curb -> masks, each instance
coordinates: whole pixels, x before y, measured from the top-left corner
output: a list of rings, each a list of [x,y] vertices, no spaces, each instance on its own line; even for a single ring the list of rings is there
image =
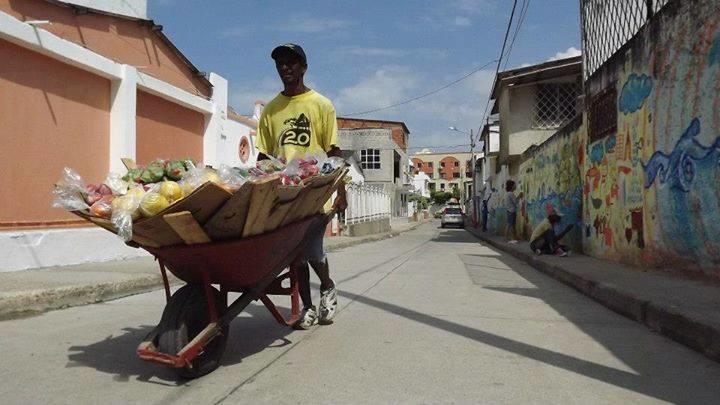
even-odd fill
[[[158,270],[157,274],[150,275],[146,274],[121,281],[96,284],[80,285],[25,291],[0,298],[0,321],[35,316],[48,311],[103,302],[143,293],[154,291],[163,287],[162,278]],[[365,236],[355,240],[346,241],[325,247],[329,253],[334,251],[361,244],[391,238],[415,229],[426,222],[420,222],[400,231],[392,231],[385,233]],[[172,275],[168,274],[171,278],[171,285],[177,283],[172,281]]]
[[[495,248],[511,255],[529,264],[538,270],[586,295],[617,313],[642,324],[650,329],[699,352],[715,361],[720,362],[720,329],[704,323],[700,320],[689,317],[670,308],[642,298],[604,282],[582,277],[558,266],[541,260],[532,254],[518,251],[467,228],[464,228],[472,235]]]
[[[49,289],[28,291],[5,297],[0,298],[0,320],[7,320],[38,315],[46,311],[107,301],[156,290],[163,285],[162,276],[158,275],[145,275],[127,280],[116,282],[75,286],[68,286]]]

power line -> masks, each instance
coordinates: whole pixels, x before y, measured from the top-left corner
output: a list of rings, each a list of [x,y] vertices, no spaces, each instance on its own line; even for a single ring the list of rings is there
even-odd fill
[[[515,42],[522,25],[527,14],[528,9],[530,4],[530,0],[523,0],[523,4],[521,5],[520,14],[514,33],[506,54],[505,59],[505,63],[503,69],[507,68],[514,45]]]
[[[496,69],[495,76],[495,80],[497,80],[498,75],[503,56],[505,52],[505,48],[507,43],[508,36],[511,28],[514,15],[517,4],[517,0],[513,0],[513,5],[507,27],[500,54],[500,58],[497,60],[498,62]],[[486,118],[488,109],[492,95],[492,88],[491,92],[488,96],[482,121],[484,122]]]
[[[483,65],[476,68],[469,73],[441,87],[416,97],[411,98],[389,105],[371,110],[348,114],[344,114],[341,116],[349,117],[365,115],[376,112],[396,107],[407,104],[437,93],[454,85],[480,71],[489,65],[500,60],[493,60]]]

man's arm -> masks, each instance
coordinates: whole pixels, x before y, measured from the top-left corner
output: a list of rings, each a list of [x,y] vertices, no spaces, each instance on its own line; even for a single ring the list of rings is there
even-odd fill
[[[337,197],[333,204],[333,209],[339,212],[345,210],[348,206],[346,194],[346,190],[344,181],[341,181],[337,191]],[[342,158],[342,152],[339,147],[333,145],[327,153],[328,157],[338,157]]]

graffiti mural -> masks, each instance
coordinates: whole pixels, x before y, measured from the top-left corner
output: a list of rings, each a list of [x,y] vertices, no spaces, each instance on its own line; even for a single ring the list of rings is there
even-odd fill
[[[661,183],[669,183],[685,192],[689,191],[698,170],[698,166],[706,159],[711,158],[710,163],[716,167],[719,162],[717,158],[717,152],[720,148],[720,136],[715,141],[711,146],[703,146],[696,138],[700,131],[700,122],[696,117],[679,139],[674,149],[669,155],[661,151],[655,152],[649,161],[644,167],[646,175],[645,188],[649,188],[657,177]]]
[[[638,75],[633,73],[629,76],[622,89],[619,98],[618,105],[620,111],[626,114],[632,113],[640,109],[647,98],[649,97],[653,87],[653,83],[652,78],[644,74]]]
[[[655,37],[650,30],[642,31],[634,40],[637,46],[630,47],[616,59],[613,69],[595,78],[586,86],[603,90],[606,83],[615,83],[617,94],[617,132],[591,143],[585,134],[583,148],[587,156],[582,167],[583,180],[583,246],[585,253],[598,257],[643,266],[660,266],[682,271],[700,271],[720,278],[720,150],[720,14],[707,12],[707,18],[699,23],[680,17],[684,13],[691,13],[694,6],[687,5],[678,10],[678,18],[668,19]]]
[[[571,223],[576,227],[564,238],[563,242],[574,250],[578,251],[582,250],[582,196],[583,190],[580,175],[580,162],[581,156],[576,152],[581,149],[581,140],[582,126],[572,123],[535,149],[531,157],[521,164],[520,169],[521,176],[519,186],[525,197],[518,220],[521,231],[526,237],[530,235],[534,227],[546,217],[550,209],[554,208],[563,215],[562,227]]]

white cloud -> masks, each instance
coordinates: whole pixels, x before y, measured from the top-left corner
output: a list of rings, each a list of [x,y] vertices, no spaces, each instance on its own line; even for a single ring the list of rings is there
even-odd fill
[[[251,113],[253,109],[256,100],[261,100],[265,102],[269,102],[273,98],[282,90],[282,85],[279,79],[275,76],[268,76],[259,81],[253,82],[252,86],[241,84],[236,84],[230,83],[229,105],[238,113],[242,115],[247,115]]]
[[[407,97],[416,86],[419,77],[408,67],[390,65],[379,68],[372,76],[361,79],[357,84],[341,89],[335,100],[336,109],[341,115],[354,113],[363,110],[367,110],[395,103]]]
[[[407,55],[409,51],[405,50],[386,48],[358,47],[348,47],[337,50],[341,53],[354,56],[371,57],[401,57]]]
[[[473,14],[480,14],[485,13],[495,8],[495,3],[488,0],[455,0],[450,4],[455,8],[462,11]]]
[[[405,122],[411,130],[410,147],[431,146],[442,146],[435,149],[448,149],[449,145],[467,145],[455,149],[468,150],[468,135],[448,130],[448,126],[455,126],[469,132],[471,128],[476,132],[480,126],[485,105],[495,71],[483,70],[456,85],[424,98],[398,107],[361,116],[357,118],[372,118],[392,120]],[[364,111],[386,106],[420,95],[451,81],[457,77],[429,78],[419,73],[411,67],[394,65],[381,67],[373,74],[363,78],[355,84],[342,89],[334,100],[337,110],[340,115]]]
[[[558,52],[555,55],[549,59],[548,60],[548,61],[552,61],[562,59],[573,57],[581,55],[581,51],[574,47],[571,47],[564,51]]]
[[[305,18],[296,18],[291,20],[278,29],[284,31],[308,33],[314,33],[343,28],[353,25],[351,21],[336,19],[323,19],[303,17]]]
[[[457,26],[467,26],[471,25],[471,21],[469,18],[465,17],[457,16],[456,18],[455,16],[454,24]]]

